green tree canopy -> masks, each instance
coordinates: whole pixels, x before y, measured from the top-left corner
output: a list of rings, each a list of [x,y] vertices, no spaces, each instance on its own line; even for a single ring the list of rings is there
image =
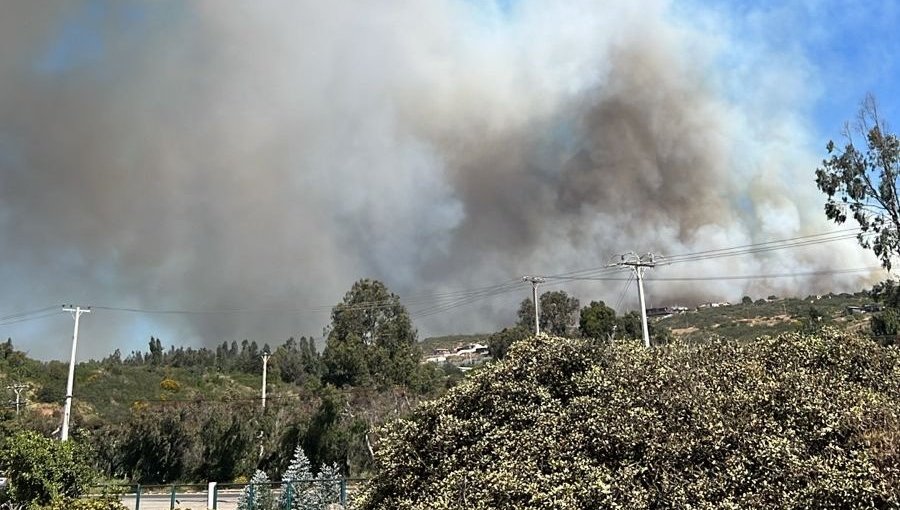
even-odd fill
[[[881,303],[884,308],[880,313],[874,314],[870,322],[870,331],[877,341],[883,345],[892,345],[896,343],[897,337],[900,333],[900,288],[894,280],[888,279],[873,286],[869,294],[874,300]]]
[[[897,285],[897,282],[892,279],[888,279],[873,286],[873,287],[869,294],[876,301],[881,303],[886,307],[900,309],[900,286]]]
[[[316,381],[320,378],[322,370],[321,359],[315,347],[315,340],[304,336],[298,341],[292,337],[287,340],[284,345],[278,347],[275,352],[273,358],[281,380],[287,383],[303,384],[310,381]]]
[[[617,325],[615,334],[616,338],[632,339],[642,339],[643,335],[640,312],[632,311],[617,318],[616,323]],[[668,343],[671,339],[671,332],[663,325],[654,321],[648,321],[648,331],[651,341],[655,345]]]
[[[887,270],[891,268],[891,258],[900,254],[900,204],[898,200],[898,178],[900,174],[900,141],[895,134],[890,133],[883,119],[879,116],[876,103],[872,96],[867,96],[860,108],[856,129],[845,128],[846,143],[841,151],[832,140],[827,145],[828,157],[816,171],[816,183],[820,190],[826,194],[825,213],[829,219],[841,225],[851,216],[863,230],[858,236],[859,243],[864,247],[873,251]],[[854,131],[865,140],[857,145],[853,138]]]
[[[251,470],[246,461],[255,455],[255,436],[258,424],[254,416],[256,408],[253,402],[239,405],[207,403],[190,404],[138,406],[116,431],[118,447],[118,462],[127,470],[126,475],[133,480],[143,483],[168,483],[180,480],[205,480],[228,481]]]
[[[613,335],[617,328],[616,314],[614,310],[606,305],[603,301],[592,301],[589,305],[581,310],[579,322],[582,337],[591,338],[606,339]]]
[[[896,343],[897,336],[900,335],[900,309],[894,308],[886,308],[884,311],[873,316],[871,320],[870,327],[871,333],[876,337],[875,339],[884,345],[892,345]]]
[[[399,296],[390,292],[382,282],[375,280],[363,279],[356,282],[340,303],[332,309],[331,323],[327,330],[327,341],[323,356],[327,381],[337,385],[365,385],[373,381],[382,384],[392,384],[408,385],[413,381],[421,356],[416,341],[416,333],[406,308],[401,304]]]
[[[827,329],[815,337],[790,334],[747,342],[714,342],[698,345],[673,344],[661,349],[646,349],[634,342],[598,343],[580,339],[532,338],[515,344],[506,359],[476,372],[442,398],[421,404],[408,419],[396,421],[387,431],[378,450],[376,472],[359,508],[366,510],[393,508],[419,509],[494,508],[516,509],[775,508],[896,508],[900,503],[900,458],[893,440],[900,432],[900,377],[898,352],[859,337],[847,336]]]
[[[532,333],[528,328],[521,326],[506,328],[489,336],[488,341],[489,350],[492,356],[496,359],[500,359],[504,358],[512,344],[525,338],[529,337]]]
[[[578,312],[580,304],[578,299],[570,296],[564,291],[549,291],[542,294],[539,299],[540,307],[540,323],[541,331],[548,334],[560,336],[568,335],[570,329],[578,323]],[[526,299],[521,302],[517,313],[518,319],[517,325],[528,329],[533,332],[534,326],[534,306],[532,300]]]

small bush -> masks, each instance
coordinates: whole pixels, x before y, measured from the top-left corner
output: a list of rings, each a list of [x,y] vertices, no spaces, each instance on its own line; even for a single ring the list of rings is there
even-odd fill
[[[160,388],[167,391],[174,392],[180,392],[181,386],[179,382],[173,379],[167,377],[160,382]]]

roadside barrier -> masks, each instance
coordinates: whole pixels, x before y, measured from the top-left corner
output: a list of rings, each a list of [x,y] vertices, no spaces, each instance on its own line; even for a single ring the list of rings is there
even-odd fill
[[[243,498],[247,510],[289,510],[299,508],[314,510],[338,510],[346,508],[351,495],[365,479],[337,478],[324,480],[315,479],[246,484],[210,482],[206,484],[105,484],[92,487],[90,493],[92,497],[100,496],[115,497],[128,509],[139,510],[237,510],[239,502]]]

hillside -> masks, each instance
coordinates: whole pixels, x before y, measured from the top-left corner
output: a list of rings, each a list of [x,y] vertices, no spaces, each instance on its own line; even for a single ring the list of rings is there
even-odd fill
[[[428,354],[435,349],[448,349],[453,350],[454,348],[474,343],[486,344],[490,334],[485,333],[481,334],[453,335],[430,337],[423,339],[419,344],[424,354]]]
[[[804,321],[814,320],[817,326],[829,325],[840,330],[854,332],[867,330],[871,313],[848,314],[847,307],[862,307],[873,302],[865,291],[853,294],[830,294],[822,296],[809,296],[805,298],[779,298],[759,299],[750,303],[739,303],[726,306],[697,308],[681,313],[651,319],[654,323],[665,326],[674,337],[690,341],[704,341],[713,336],[729,339],[750,340],[766,335],[777,335],[799,329]]]
[[[93,360],[77,364],[72,423],[72,437],[92,444],[100,468],[107,476],[148,483],[215,480],[228,481],[251,474],[255,467],[280,472],[299,443],[316,466],[337,461],[345,473],[364,475],[371,462],[371,445],[379,440],[377,429],[387,420],[407,412],[422,398],[442,392],[448,378],[430,365],[417,372],[416,390],[385,383],[338,387],[323,382],[323,363],[312,342],[302,337],[298,343],[291,339],[274,351],[268,366],[267,405],[263,410],[260,396],[262,364],[256,343],[224,345],[215,350],[178,347],[164,351],[158,339],[150,339],[150,353],[134,353],[123,359],[118,352],[100,361]],[[34,429],[46,435],[58,435],[68,366],[60,361],[43,362],[29,358],[9,341],[0,344],[0,388],[14,382],[26,384],[18,416],[13,403],[0,409],[0,438],[20,429]]]
[[[261,361],[249,362],[250,352],[241,353],[239,346],[233,356],[247,366],[238,366],[237,362],[223,366],[213,353],[207,353],[208,358],[194,364],[178,352],[196,353],[201,351],[170,348],[165,362],[122,360],[118,352],[101,361],[93,360],[79,363],[76,372],[76,410],[86,420],[119,421],[128,416],[136,402],[155,403],[169,401],[230,400],[259,401],[261,381]],[[703,341],[713,336],[731,339],[745,340],[797,330],[811,313],[822,315],[820,323],[848,331],[866,330],[871,313],[847,315],[847,307],[861,307],[872,302],[867,293],[846,294],[762,300],[748,304],[692,309],[688,312],[650,319],[655,323],[666,327],[674,337],[692,341]],[[0,359],[0,388],[15,381],[29,386],[22,396],[31,404],[56,413],[64,398],[68,363],[58,361],[42,362],[11,352],[7,358]],[[312,390],[308,385],[284,382],[276,358],[269,367],[268,391],[271,398],[295,397]],[[431,336],[418,344],[425,355],[438,348],[451,348],[470,343],[486,343],[490,334]],[[10,340],[6,350],[15,348]]]
[[[367,474],[372,467],[372,452],[378,448],[382,424],[408,414],[420,401],[440,396],[465,376],[451,364],[439,368],[431,364],[419,365],[407,386],[370,380],[366,383],[336,387],[326,382],[326,364],[312,339],[289,340],[275,350],[268,366],[268,406],[263,413],[260,396],[263,349],[252,342],[223,344],[214,350],[162,346],[158,339],[150,338],[150,352],[135,352],[123,358],[120,353],[77,364],[73,413],[73,435],[93,444],[106,475],[148,482],[203,480],[211,476],[222,481],[248,475],[255,465],[276,472],[284,466],[293,448],[301,443],[314,463],[338,461],[352,476]],[[847,314],[848,307],[861,307],[872,302],[866,293],[760,300],[728,306],[702,308],[652,319],[657,331],[667,330],[671,337],[702,344],[714,337],[744,341],[802,330],[817,330],[826,325],[844,332],[867,331],[871,313]],[[24,382],[23,403],[18,417],[12,404],[0,411],[0,434],[27,427],[51,436],[59,431],[68,364],[58,361],[43,362],[30,359],[9,341],[0,345],[0,387]],[[418,344],[423,352],[473,343],[490,343],[488,334],[429,337]],[[158,462],[158,456],[173,444],[183,445]],[[216,456],[215,466],[202,461]],[[228,445],[227,456],[218,445]],[[257,460],[260,445],[265,455]]]

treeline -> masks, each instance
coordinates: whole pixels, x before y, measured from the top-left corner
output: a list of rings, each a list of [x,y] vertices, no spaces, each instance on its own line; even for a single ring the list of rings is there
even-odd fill
[[[257,469],[273,474],[283,472],[296,445],[302,445],[314,466],[338,464],[341,473],[364,473],[371,467],[373,458],[367,445],[375,441],[374,433],[383,415],[408,412],[407,399],[414,403],[420,398],[399,392],[381,393],[366,391],[343,392],[330,387],[316,394],[312,392],[271,401],[263,413],[257,400],[209,401],[154,403],[137,406],[126,420],[120,423],[103,422],[79,428],[74,439],[90,444],[95,458],[95,467],[107,477],[146,484],[182,481],[230,481],[244,478]]]
[[[539,298],[540,315],[539,316],[540,332],[559,337],[578,338],[594,338],[608,340],[642,338],[641,316],[639,312],[632,311],[620,316],[602,301],[591,301],[589,305],[581,307],[579,300],[563,291],[550,291],[542,294]],[[512,344],[534,334],[534,305],[532,300],[526,299],[521,302],[517,314],[518,321],[513,325],[489,336],[488,343],[491,354],[496,358],[502,359]],[[671,339],[671,334],[665,326],[655,322],[648,323],[650,337],[655,345],[668,343]]]
[[[816,333],[825,326],[834,323],[834,316],[846,313],[843,305],[822,307],[823,299],[830,300],[836,298],[871,300],[879,304],[880,312],[872,313],[868,328],[872,339],[884,345],[895,344],[900,334],[900,285],[891,279],[877,284],[870,290],[865,290],[852,294],[830,294],[820,297],[809,296],[803,299],[780,299],[773,295],[754,301],[750,296],[744,296],[739,306],[751,306],[762,311],[754,313],[753,317],[770,317],[776,315],[785,315],[785,322],[778,327],[765,326],[766,330],[754,330],[745,322],[737,321],[731,306],[718,311],[683,319],[649,320],[648,325],[652,345],[664,345],[673,341],[674,337],[666,324],[676,327],[691,327],[695,330],[694,339],[702,341],[710,334],[725,338],[753,339],[763,334],[778,334],[793,331]],[[642,338],[641,316],[637,310],[620,315],[602,301],[593,301],[582,307],[579,300],[563,291],[549,291],[539,297],[541,332],[554,336],[570,338],[592,338],[610,341]],[[516,323],[488,336],[488,345],[493,357],[502,359],[512,344],[534,334],[534,305],[530,299],[524,299],[519,306]],[[711,332],[706,330],[707,325],[717,327]]]
[[[273,475],[284,470],[295,445],[302,445],[314,465],[336,464],[344,474],[362,475],[371,467],[379,426],[389,418],[404,414],[421,399],[440,394],[457,379],[435,365],[423,363],[416,331],[400,298],[379,281],[359,280],[333,309],[321,353],[312,337],[290,338],[276,348],[250,340],[224,342],[213,348],[165,347],[161,338],[150,337],[147,351],[135,351],[125,356],[118,350],[102,360],[80,363],[77,368],[71,437],[92,447],[97,469],[108,477],[147,483],[167,483],[175,481],[227,481],[251,475],[257,467]],[[11,406],[0,410],[0,435],[9,437],[20,430],[35,430],[46,436],[58,436],[67,364],[55,361],[44,363],[27,358],[8,341],[0,346],[0,383],[18,381],[30,383],[25,395],[29,402],[17,414]],[[264,351],[269,353],[269,396],[264,410],[259,394]]]
[[[321,378],[323,366],[320,353],[316,351],[315,338],[302,336],[298,341],[292,336],[273,352],[266,342],[261,348],[255,340],[224,342],[213,350],[205,347],[198,348],[179,346],[170,346],[168,350],[164,349],[161,338],[150,337],[148,351],[132,351],[127,357],[123,358],[118,348],[110,355],[102,359],[101,365],[105,367],[126,366],[170,367],[177,368],[212,369],[222,372],[241,372],[249,374],[259,374],[262,370],[263,360],[262,356],[265,352],[271,355],[269,370],[286,383],[301,383],[311,378]]]

